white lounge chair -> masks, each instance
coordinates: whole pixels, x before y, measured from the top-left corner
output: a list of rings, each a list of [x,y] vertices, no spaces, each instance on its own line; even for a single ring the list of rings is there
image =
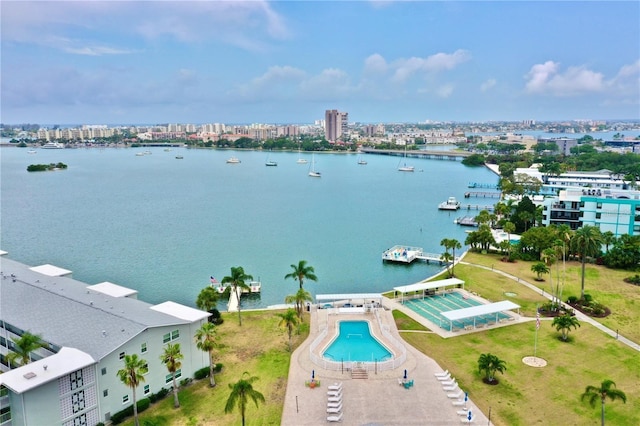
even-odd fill
[[[451,380],[443,381],[441,381],[441,384],[444,386],[448,386],[452,385],[456,383],[456,379],[455,378],[451,378]]]
[[[329,397],[328,398],[328,402],[342,402],[342,396],[340,395],[341,396]]]
[[[443,370],[445,371],[439,373],[435,373],[433,374],[437,377],[444,377],[450,374],[448,370]]]
[[[452,405],[457,406],[463,406],[465,405],[465,401],[462,399],[457,399],[459,400],[452,401]]]
[[[336,402],[328,402],[327,404],[328,409],[329,407],[334,408],[342,405],[342,401],[338,401]]]
[[[457,414],[461,416],[467,417],[468,415],[468,410],[457,410]],[[473,413],[472,416],[473,418]]]
[[[343,413],[341,413],[337,416],[328,416],[327,419],[328,422],[340,422],[342,421]]]
[[[329,391],[338,391],[342,390],[343,383],[341,382],[339,383],[334,383],[333,385],[329,385],[328,388]]]
[[[456,382],[456,384],[449,386],[444,386],[443,389],[444,391],[451,392],[456,391],[454,390],[458,389],[458,385]]]
[[[461,423],[465,424],[469,424],[473,422],[475,418],[476,417],[472,414],[470,421],[465,415],[465,417],[461,417]]]
[[[339,391],[329,391],[328,390],[327,395],[331,397],[340,396],[342,395],[342,390],[337,390]]]
[[[445,374],[447,375],[441,376],[436,376],[437,380],[442,381],[447,381],[452,379],[452,375],[451,377],[450,373]]]
[[[454,393],[447,393],[447,397],[453,399],[458,399],[464,395],[464,392],[460,389],[458,392]]]
[[[341,404],[337,407],[328,407],[327,409],[327,413],[331,413],[336,414],[340,413],[342,409],[342,404]]]

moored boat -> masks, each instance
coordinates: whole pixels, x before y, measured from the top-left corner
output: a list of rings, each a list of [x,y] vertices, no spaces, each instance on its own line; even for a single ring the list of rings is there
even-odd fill
[[[439,210],[457,210],[460,208],[461,202],[457,201],[455,197],[449,197],[447,200],[439,204],[438,207]]]
[[[230,164],[238,164],[242,162],[236,157],[231,157],[225,161],[227,162],[225,163]]]

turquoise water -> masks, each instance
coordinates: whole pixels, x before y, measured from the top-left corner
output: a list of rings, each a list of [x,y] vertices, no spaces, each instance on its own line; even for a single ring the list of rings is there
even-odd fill
[[[356,361],[367,362],[382,361],[392,357],[392,353],[371,335],[368,321],[339,321],[339,334],[325,351],[322,357],[335,361]]]
[[[462,294],[456,292],[452,292],[445,295],[438,295],[428,296],[423,299],[412,299],[404,302],[405,306],[424,317],[433,323],[444,329],[449,330],[450,326],[449,320],[440,314],[443,312],[466,308],[480,305],[481,303],[471,298],[465,299]],[[466,326],[473,326],[474,322],[474,317],[465,319],[453,321],[453,328],[463,328]],[[476,317],[475,324],[485,324],[490,321],[495,323],[496,319],[496,314],[489,314]],[[498,313],[498,319],[510,318],[507,314]]]
[[[381,252],[397,244],[422,247],[428,252],[443,253],[440,240],[453,237],[464,243],[466,231],[452,222],[463,213],[439,211],[436,206],[451,195],[462,199],[469,181],[495,183],[498,177],[484,167],[469,168],[456,161],[410,159],[418,173],[397,172],[398,158],[365,154],[368,166],[357,165],[356,154],[316,154],[316,166],[323,178],[308,178],[308,165],[296,165],[297,153],[271,153],[269,159],[279,162],[277,167],[265,167],[266,152],[173,149],[151,148],[152,155],[135,156],[139,149],[89,149],[37,150],[37,154],[28,154],[26,149],[3,147],[0,151],[0,249],[8,251],[11,258],[30,265],[53,264],[73,271],[73,277],[90,284],[108,281],[138,290],[140,299],[153,303],[171,300],[193,306],[196,296],[213,275],[220,281],[236,265],[264,283],[259,297],[243,297],[242,308],[256,308],[283,303],[285,296],[296,292],[299,284],[283,277],[291,271],[290,265],[304,259],[314,267],[319,282],[305,281],[304,286],[311,294],[381,292],[402,285],[415,283],[442,270],[439,265],[416,263],[409,265],[383,264]],[[69,166],[65,171],[26,173],[29,164],[61,161]],[[226,158],[237,156],[243,163],[228,166]]]

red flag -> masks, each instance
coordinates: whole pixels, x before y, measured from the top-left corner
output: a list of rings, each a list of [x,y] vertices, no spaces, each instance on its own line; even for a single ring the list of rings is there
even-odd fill
[[[210,282],[213,284],[215,284],[219,282],[212,276],[210,278]]]
[[[538,311],[536,314],[536,330],[540,328],[540,316]]]

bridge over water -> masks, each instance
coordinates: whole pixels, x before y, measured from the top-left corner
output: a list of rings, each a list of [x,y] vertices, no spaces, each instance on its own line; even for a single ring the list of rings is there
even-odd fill
[[[457,151],[440,151],[418,150],[411,150],[409,151],[399,150],[381,149],[369,148],[362,148],[361,150],[363,153],[380,155],[395,156],[401,157],[405,156],[409,158],[420,158],[444,160],[457,161],[473,155],[471,152]]]

